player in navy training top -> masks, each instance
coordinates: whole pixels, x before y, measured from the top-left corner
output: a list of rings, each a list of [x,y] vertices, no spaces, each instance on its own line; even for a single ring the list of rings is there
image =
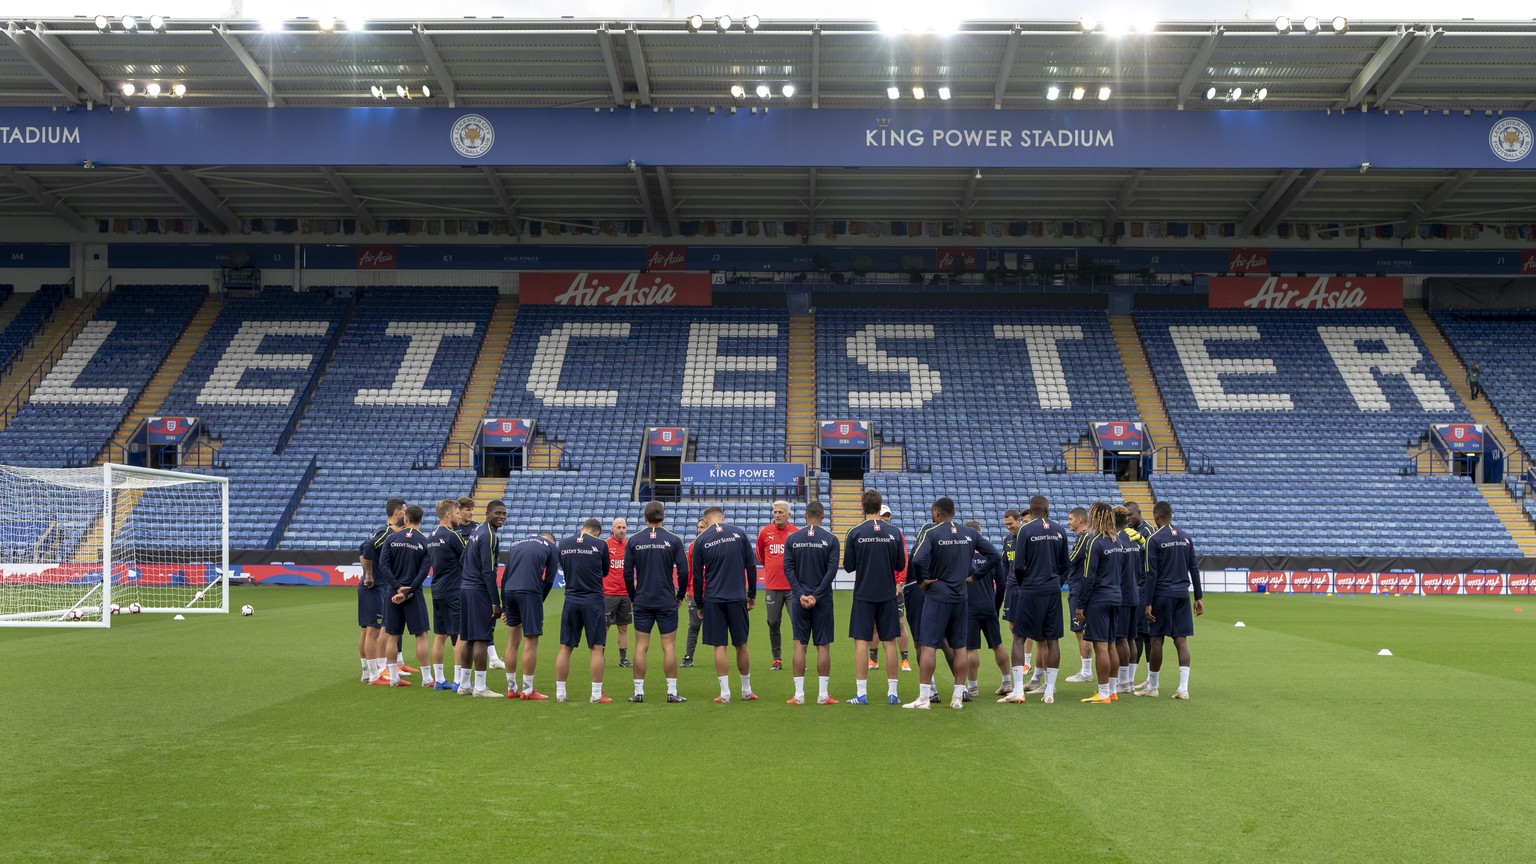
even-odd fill
[[[1150,594],[1144,605],[1144,617],[1151,623],[1151,643],[1148,654],[1149,672],[1147,688],[1138,695],[1156,696],[1163,655],[1163,637],[1172,636],[1176,648],[1179,666],[1179,682],[1174,699],[1187,699],[1190,661],[1187,639],[1193,632],[1189,593],[1191,586],[1194,594],[1193,615],[1203,615],[1203,592],[1198,559],[1192,539],[1186,531],[1172,524],[1172,507],[1165,501],[1160,501],[1153,507],[1157,530],[1147,542],[1148,564],[1152,574]]]
[[[1003,695],[1012,691],[1012,676],[1009,653],[1003,646],[999,615],[1001,601],[1007,582],[1004,568],[1005,556],[991,564],[979,550],[972,554],[973,576],[967,591],[967,619],[966,642],[969,665],[966,670],[966,702],[979,696],[980,649],[983,643],[993,652],[1002,680],[994,695]],[[967,520],[966,525],[981,535],[981,526],[978,520]]]
[[[359,651],[362,658],[364,683],[371,683],[383,678],[386,670],[388,641],[384,633],[385,611],[388,600],[386,589],[376,580],[374,571],[379,551],[388,535],[402,526],[406,501],[401,498],[389,498],[385,505],[387,524],[375,530],[358,546],[362,575],[358,589],[358,621],[360,629]]]
[[[1123,549],[1119,559],[1121,574],[1121,607],[1117,613],[1116,632],[1117,674],[1116,693],[1129,694],[1133,691],[1138,630],[1137,621],[1144,618],[1137,600],[1143,564],[1143,555],[1139,536],[1129,526],[1129,509],[1118,505],[1114,510],[1117,529],[1116,543]]]
[[[856,695],[849,704],[867,705],[867,680],[869,669],[865,653],[876,638],[884,645],[889,704],[899,704],[896,655],[896,639],[899,634],[899,613],[896,595],[896,574],[906,568],[910,579],[912,573],[902,534],[876,515],[884,508],[881,493],[874,489],[866,489],[860,502],[866,520],[848,532],[843,542],[843,569],[852,572],[855,578],[848,635],[855,641],[855,663]]]
[[[661,502],[652,501],[646,504],[643,512],[646,528],[628,536],[625,544],[622,576],[632,610],[636,639],[636,651],[633,661],[634,692],[629,701],[643,702],[651,629],[660,630],[668,704],[687,701],[677,693],[677,674],[676,633],[679,621],[678,607],[686,596],[689,580],[687,546],[681,538],[663,527],[665,508]]]
[[[432,648],[433,675],[438,690],[456,690],[462,666],[467,665],[458,638],[462,605],[460,596],[461,560],[467,540],[460,530],[465,511],[455,499],[442,499],[435,509],[440,524],[429,537],[427,550],[432,569],[431,585],[434,640]],[[447,642],[453,642],[452,677],[444,676],[443,661]]]
[[[1146,558],[1146,543],[1156,527],[1143,520],[1140,505],[1132,500],[1123,504],[1128,512],[1127,530],[1129,538],[1135,541],[1139,549],[1138,564],[1139,576],[1137,584],[1137,597],[1140,602],[1151,594]],[[1132,642],[1132,665],[1131,670],[1133,682],[1137,665],[1148,652],[1150,625],[1139,606],[1131,613],[1137,627]],[[1144,685],[1137,685],[1136,689],[1144,689]]]
[[[1087,511],[1084,507],[1074,507],[1069,512],[1067,524],[1072,536],[1072,550],[1069,555],[1069,569],[1067,585],[1068,593],[1066,608],[1070,626],[1075,638],[1081,665],[1081,670],[1065,679],[1070,683],[1083,683],[1092,681],[1094,677],[1094,653],[1084,638],[1084,625],[1071,614],[1079,605],[1077,601],[1082,583],[1083,567],[1082,557],[1086,553],[1091,532],[1088,526]]]
[[[390,595],[385,618],[385,631],[391,643],[385,657],[400,650],[402,633],[408,629],[415,638],[417,659],[423,668],[424,685],[430,679],[431,659],[429,634],[430,626],[422,587],[430,571],[430,560],[426,552],[427,539],[419,529],[424,513],[418,505],[409,505],[405,511],[405,526],[387,537],[381,548],[377,565],[376,580],[382,581]],[[388,664],[389,686],[401,686],[398,664]]]
[[[1119,700],[1113,691],[1112,677],[1115,660],[1114,647],[1117,615],[1121,601],[1121,558],[1126,550],[1116,542],[1117,530],[1113,508],[1102,502],[1094,502],[1089,511],[1088,520],[1091,533],[1087,539],[1081,559],[1081,581],[1073,612],[1074,620],[1083,622],[1085,638],[1094,649],[1098,694],[1080,701],[1104,704]]]
[[[559,565],[558,546],[552,534],[545,532],[510,544],[502,587],[504,617],[510,632],[508,658],[514,661],[513,669],[509,669],[507,698],[544,702],[549,698],[535,689],[534,684],[539,639],[543,632],[544,602],[553,588]],[[515,673],[519,665],[522,673],[522,685],[520,689],[515,685]],[[526,640],[519,655],[517,646]]]
[[[589,669],[592,704],[607,704],[613,701],[603,694],[604,651],[607,631],[603,594],[603,580],[609,569],[609,546],[600,537],[602,529],[600,519],[588,518],[578,533],[561,541],[556,549],[565,584],[564,598],[556,663],[556,702],[568,702],[566,689],[572,650],[580,645],[584,635],[590,651]]]
[[[461,560],[461,583],[460,640],[465,642],[464,654],[470,665],[462,669],[456,692],[460,695],[492,697],[501,695],[486,688],[486,674],[488,663],[488,647],[494,638],[494,623],[502,615],[501,600],[497,584],[498,532],[506,520],[505,504],[497,499],[486,506],[486,520],[472,534]]]
[[[1016,553],[1010,581],[1013,636],[1013,690],[999,701],[1024,702],[1026,693],[1036,688],[1044,691],[1043,702],[1053,703],[1060,658],[1059,641],[1063,633],[1061,589],[1068,582],[1070,568],[1065,527],[1049,518],[1049,502],[1044,495],[1031,497],[1028,521],[1021,525],[1016,538]],[[1023,679],[1028,665],[1025,652],[1031,640],[1036,648],[1034,655],[1036,680],[1026,684]]]
[[[748,639],[748,613],[755,605],[757,581],[753,544],[741,528],[724,523],[723,508],[712,506],[705,510],[706,529],[694,540],[691,556],[691,583],[703,609],[703,642],[715,646],[715,665],[722,694],[714,700],[721,703],[729,702],[727,643],[735,646],[743,700],[748,701],[758,698],[751,690]]]
[[[829,694],[830,664],[830,646],[834,638],[834,619],[832,585],[838,572],[840,544],[835,536],[822,526],[825,510],[820,501],[810,501],[804,511],[807,526],[790,534],[785,540],[782,571],[791,588],[788,599],[793,639],[792,670],[794,676],[795,696],[789,700],[789,704],[804,704],[804,685],[807,645],[816,645],[819,688],[818,704],[829,705],[839,704]],[[888,585],[894,599],[894,574]],[[862,662],[862,654],[856,654],[856,660]]]
[[[974,575],[973,555],[979,548],[988,567],[1000,566],[1001,556],[996,547],[974,530],[954,522],[954,502],[949,497],[940,497],[931,507],[934,528],[925,533],[911,559],[921,570],[921,590],[926,591],[919,636],[920,654],[920,697],[905,708],[927,709],[936,690],[933,679],[937,649],[946,639],[955,650],[957,671],[955,687],[950,706],[956,709],[963,707],[966,689],[961,673],[968,668],[969,656],[965,648],[967,609],[967,584]]]

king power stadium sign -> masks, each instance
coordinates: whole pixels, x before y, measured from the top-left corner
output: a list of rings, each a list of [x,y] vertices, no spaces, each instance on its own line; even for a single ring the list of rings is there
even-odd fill
[[[445,108],[309,108],[266,111],[145,105],[130,112],[97,111],[60,114],[44,108],[0,108],[0,165],[404,165],[610,166],[623,164],[693,166],[1233,169],[1356,168],[1367,162],[1377,169],[1528,169],[1536,167],[1531,113],[1502,116],[1389,115],[1383,112],[1213,111],[994,111],[955,109],[854,110],[837,109],[723,113],[625,110],[598,112],[554,108],[486,109],[474,113]]]

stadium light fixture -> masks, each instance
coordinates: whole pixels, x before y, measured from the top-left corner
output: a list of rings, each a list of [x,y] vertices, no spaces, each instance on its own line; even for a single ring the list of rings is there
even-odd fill
[[[366,30],[367,22],[365,18],[361,17],[350,17],[345,21],[346,29],[350,32],[362,32]]]
[[[409,91],[402,85],[397,85],[395,91],[397,96],[401,98],[409,98]]]
[[[1288,16],[1282,15],[1275,19],[1274,25],[1278,33],[1291,33],[1293,26],[1292,19]]]
[[[166,29],[166,20],[164,16],[158,14],[150,15],[149,22],[149,26],[153,31],[163,33]]]
[[[1333,32],[1337,34],[1341,34],[1348,31],[1348,19],[1342,16],[1335,16],[1331,22]]]
[[[1214,100],[1217,94],[1217,89],[1214,85],[1207,88],[1205,95],[1205,99],[1209,101]]]
[[[790,83],[787,83],[782,86],[781,91],[782,96],[787,99],[793,97],[796,91],[796,86]]]
[[[286,20],[278,17],[263,20],[263,29],[267,32],[280,32],[284,30],[286,26]]]
[[[94,19],[94,23],[97,29],[102,32],[106,32],[110,31],[111,25],[111,21],[106,15],[97,15]]]
[[[937,91],[938,96],[941,101],[947,101],[952,97],[951,89],[946,85],[944,86],[940,86]]]
[[[131,98],[137,91],[136,86],[131,82],[126,82],[121,85],[121,92],[123,96]]]
[[[1255,101],[1263,101],[1267,99],[1268,93],[1267,88],[1261,88],[1256,92],[1254,97]]]
[[[181,98],[185,96],[187,91],[187,86],[183,83],[178,82],[172,85],[171,93],[174,98]]]
[[[734,22],[732,18],[729,14],[724,14],[717,17],[715,24],[717,31],[721,33],[729,32]]]
[[[1097,19],[1091,15],[1085,15],[1080,18],[1079,23],[1080,30],[1085,33],[1091,33],[1098,29],[1099,23]]]
[[[912,88],[912,95],[915,100],[921,100],[925,98],[926,94],[925,88],[921,85],[914,85]]]
[[[886,93],[889,99],[894,101],[900,98],[900,89],[893,85],[888,87]]]
[[[422,96],[425,98],[431,98],[432,93],[429,85],[424,84],[421,88]]]
[[[1111,87],[1107,85],[1101,85],[1098,90],[1097,96],[1100,101],[1108,101],[1111,95]]]
[[[318,25],[319,29],[326,32],[330,32],[334,30],[336,26],[336,19],[331,16],[324,16],[318,19]]]
[[[696,33],[703,29],[704,23],[703,15],[695,14],[689,16],[686,20],[686,24],[689,32]]]
[[[385,97],[383,89],[380,85],[375,84],[370,87],[370,92],[376,99],[384,99]]]
[[[1320,26],[1319,19],[1315,16],[1307,16],[1303,19],[1302,26],[1304,31],[1310,34],[1318,33]]]
[[[761,25],[761,19],[759,15],[752,14],[746,16],[743,20],[743,25],[746,32],[751,33],[756,31]]]
[[[771,97],[771,88],[766,84],[759,84],[755,89],[755,93],[759,99],[767,99]]]
[[[1234,101],[1242,98],[1244,91],[1242,87],[1235,87],[1231,90],[1230,97]]]
[[[739,84],[733,84],[730,88],[730,93],[733,98],[739,100],[743,99],[745,96],[745,90],[743,86]]]
[[[1050,85],[1046,91],[1046,97],[1048,101],[1054,101],[1058,100],[1061,94],[1061,90],[1059,86],[1055,85]]]
[[[1074,101],[1079,101],[1083,99],[1086,94],[1086,89],[1083,85],[1078,85],[1073,87],[1071,92],[1071,96]]]
[[[161,94],[162,90],[161,85],[157,82],[151,82],[146,85],[145,95],[150,98],[158,98]]]
[[[124,15],[120,20],[121,25],[125,31],[132,32],[137,31],[137,21],[135,17],[131,15]]]

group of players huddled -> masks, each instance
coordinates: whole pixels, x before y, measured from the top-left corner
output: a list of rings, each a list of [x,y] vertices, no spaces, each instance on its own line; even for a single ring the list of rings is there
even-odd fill
[[[534,681],[546,599],[563,571],[565,587],[555,668],[556,701],[565,702],[572,650],[587,641],[592,703],[611,703],[602,688],[609,626],[620,627],[620,666],[633,669],[633,702],[644,702],[650,633],[659,630],[668,703],[685,703],[677,688],[679,607],[688,602],[690,629],[684,667],[691,666],[695,635],[713,648],[720,703],[731,702],[728,647],[734,649],[742,700],[756,700],[750,680],[749,613],[756,606],[759,561],[763,564],[774,671],[782,668],[780,622],[788,608],[793,642],[794,705],[804,704],[808,646],[815,646],[820,705],[839,704],[828,692],[835,623],[833,585],[840,568],[854,575],[848,635],[855,643],[856,693],[847,703],[868,705],[868,672],[880,668],[876,642],[884,648],[888,704],[923,710],[940,701],[933,679],[940,653],[955,678],[952,709],[977,697],[982,644],[992,650],[1002,676],[998,703],[1024,703],[1031,692],[1046,704],[1054,703],[1066,618],[1077,638],[1082,667],[1068,682],[1097,682],[1097,691],[1080,702],[1112,705],[1123,694],[1158,697],[1165,637],[1176,644],[1179,681],[1172,698],[1188,699],[1189,637],[1204,605],[1193,539],[1173,522],[1170,503],[1159,500],[1148,525],[1135,503],[1072,508],[1065,525],[1052,519],[1045,496],[1031,497],[1027,512],[1005,512],[1002,548],[987,540],[976,521],[957,524],[951,498],[936,499],[910,550],[877,489],[862,493],[864,520],[840,539],[823,526],[826,511],[817,500],[805,506],[805,528],[790,525],[788,502],[774,502],[773,519],[753,541],[717,507],[706,507],[691,544],[665,527],[666,507],[654,500],[643,507],[644,526],[634,533],[618,518],[606,540],[595,517],[563,541],[546,532],[509,542],[498,583],[505,504],[494,500],[476,524],[472,498],[444,499],[436,505],[437,529],[422,533],[423,509],[396,497],[385,503],[388,522],[360,545],[363,576],[358,595],[362,681],[377,686],[410,687],[406,677],[420,672],[422,686],[469,696],[503,698],[487,686],[488,669],[507,668],[506,698],[541,701]],[[919,696],[904,704],[899,695],[899,671],[911,671],[907,634],[918,645]],[[405,665],[400,640],[407,630],[416,638],[417,670]],[[506,662],[497,657],[493,630],[498,619],[508,626]],[[422,587],[430,574],[433,605],[430,623]],[[635,628],[635,656],[627,656],[627,626]],[[1011,624],[1011,649],[1003,646],[1001,621]],[[1140,684],[1134,680],[1143,655],[1149,672]]]

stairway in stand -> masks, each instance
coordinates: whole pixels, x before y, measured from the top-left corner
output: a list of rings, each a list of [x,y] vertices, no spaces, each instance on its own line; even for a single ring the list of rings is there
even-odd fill
[[[490,319],[484,332],[481,345],[461,400],[455,424],[440,458],[440,468],[460,468],[469,467],[467,448],[472,447],[479,424],[485,418],[518,311],[518,299],[511,295],[499,295]]]
[[[843,535],[864,520],[862,509],[862,496],[864,488],[861,480],[835,480],[831,481],[829,524],[831,529],[838,535]]]
[[[1135,502],[1141,507],[1143,518],[1150,523],[1152,515],[1152,506],[1155,502],[1149,483],[1142,481],[1118,481],[1121,498],[1121,503]]]
[[[1485,483],[1478,486],[1479,490],[1490,505],[1494,512],[1521,550],[1523,557],[1536,558],[1536,527],[1518,499],[1501,483]]]
[[[225,302],[223,295],[210,294],[204,301],[137,399],[109,442],[95,460],[98,465],[110,461],[119,461],[133,431],[148,417],[157,416],[172,387],[181,376],[222,310]]]
[[[474,501],[474,518],[476,522],[484,522],[487,505],[492,501],[502,499],[506,489],[507,478],[478,477],[470,494]]]
[[[1166,411],[1162,398],[1133,319],[1129,316],[1110,316],[1111,327],[1138,412],[1156,448],[1169,447],[1163,454],[1164,463],[1157,466],[1158,472],[1183,473],[1187,471],[1187,463]]]
[[[816,394],[816,345],[814,317],[808,313],[789,316],[786,422],[786,460],[791,463],[805,464],[813,467],[818,441]]]

